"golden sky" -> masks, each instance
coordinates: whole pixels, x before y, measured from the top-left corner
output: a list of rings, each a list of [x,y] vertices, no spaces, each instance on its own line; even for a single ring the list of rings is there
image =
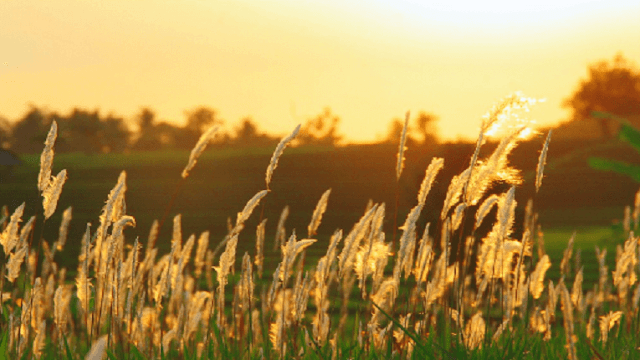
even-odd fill
[[[351,141],[370,141],[386,133],[390,119],[424,110],[440,116],[439,131],[445,139],[476,138],[480,118],[496,101],[518,89],[530,97],[547,98],[530,115],[544,126],[569,117],[560,104],[586,75],[589,63],[612,58],[619,51],[638,65],[640,61],[640,1],[544,1],[530,2],[510,1],[308,0],[191,0],[173,1],[145,0],[71,1],[0,0],[0,115],[15,121],[24,114],[31,104],[66,114],[74,107],[111,112],[131,120],[143,105],[153,108],[160,119],[183,124],[185,111],[201,105],[214,107],[231,128],[246,116],[252,116],[263,130],[282,135],[329,106],[342,119],[340,130]]]

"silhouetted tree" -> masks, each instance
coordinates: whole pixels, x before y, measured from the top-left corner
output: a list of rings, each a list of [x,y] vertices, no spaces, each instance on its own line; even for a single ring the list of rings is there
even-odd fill
[[[0,148],[2,149],[6,149],[10,148],[11,144],[11,129],[12,127],[10,122],[5,118],[1,116],[0,117]]]
[[[568,98],[564,102],[563,106],[572,109],[572,120],[582,120],[590,117],[593,111],[606,112],[625,117],[640,114],[640,72],[621,54],[617,54],[612,63],[601,61],[589,66],[589,78],[581,81],[576,91]],[[612,135],[608,123],[611,119],[601,118],[602,137],[608,138]]]
[[[298,139],[300,144],[328,145],[335,146],[342,139],[342,135],[337,134],[338,125],[340,121],[340,118],[332,113],[330,108],[326,107],[320,114],[313,118],[308,120],[302,127]]]
[[[137,116],[137,122],[139,126],[139,131],[138,136],[132,147],[135,150],[147,151],[160,149],[162,145],[160,140],[155,130],[155,114],[150,108],[143,108]]]
[[[44,145],[43,145],[51,124],[51,119],[44,114],[40,109],[32,105],[30,109],[21,120],[15,123],[12,129],[12,140],[11,149],[18,153],[38,153],[42,151]]]
[[[233,143],[239,146],[263,146],[272,144],[277,143],[278,139],[270,136],[266,134],[259,131],[258,127],[255,123],[250,117],[247,117],[242,120],[240,125],[235,128],[235,135]]]
[[[438,143],[439,139],[436,124],[434,124],[438,121],[438,117],[432,114],[422,111],[418,115],[415,121],[416,125],[417,132],[421,135],[422,139],[422,145],[434,145]]]
[[[75,107],[68,117],[57,120],[59,128],[58,131],[58,136],[61,140],[64,139],[64,151],[70,152],[79,151],[87,153],[98,153],[102,152],[102,137],[100,133],[101,129],[101,125],[98,111],[90,112],[76,108]]]
[[[108,152],[124,152],[129,148],[131,136],[131,132],[124,118],[114,116],[113,114],[109,114],[107,117],[101,120],[102,129],[101,134],[103,138],[103,146],[102,150]]]

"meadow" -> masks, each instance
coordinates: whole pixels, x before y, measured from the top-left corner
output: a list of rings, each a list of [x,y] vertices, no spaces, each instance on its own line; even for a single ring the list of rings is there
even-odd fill
[[[297,129],[275,148],[204,149],[210,139],[205,134],[192,153],[177,152],[94,155],[72,154],[54,155],[55,127],[51,130],[42,155],[24,157],[26,164],[13,175],[21,180],[2,185],[7,207],[2,220],[2,315],[0,354],[10,358],[121,359],[324,358],[540,359],[549,357],[627,359],[640,358],[638,345],[640,287],[636,276],[638,241],[632,230],[638,227],[640,201],[629,195],[626,216],[623,207],[598,208],[602,221],[580,225],[558,222],[559,211],[538,215],[537,202],[543,203],[544,175],[548,142],[542,137],[537,151],[526,160],[537,165],[526,175],[507,161],[529,129],[529,124],[513,115],[533,102],[515,95],[492,109],[483,122],[480,137],[469,153],[450,160],[400,145],[345,149],[287,146],[294,142]],[[494,128],[503,132],[491,147],[483,139]],[[572,217],[590,221],[594,214],[589,210]],[[607,225],[614,216],[624,218],[617,228]],[[555,227],[546,229],[544,223],[556,218]]]

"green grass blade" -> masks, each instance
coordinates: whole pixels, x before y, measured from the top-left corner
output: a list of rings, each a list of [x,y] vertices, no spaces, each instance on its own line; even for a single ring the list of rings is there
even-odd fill
[[[69,346],[68,343],[66,336],[63,334],[62,333],[65,348],[67,360],[73,360],[73,356]]]
[[[640,166],[633,165],[625,162],[595,157],[590,157],[588,161],[589,166],[595,169],[600,170],[607,171],[611,171],[631,177],[635,181],[640,183]]]
[[[5,331],[1,336],[0,343],[0,359],[8,359],[8,336],[9,332]]]

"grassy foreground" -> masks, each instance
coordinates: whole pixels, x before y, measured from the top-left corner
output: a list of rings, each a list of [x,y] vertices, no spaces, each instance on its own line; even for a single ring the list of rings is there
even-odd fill
[[[413,207],[406,217],[398,218],[393,206],[371,202],[350,230],[337,230],[321,242],[329,245],[317,250],[318,231],[331,195],[330,189],[320,196],[307,228],[288,231],[284,225],[287,214],[269,221],[277,223],[276,250],[266,249],[264,205],[276,190],[271,181],[286,146],[294,139],[299,128],[280,142],[266,168],[265,188],[248,199],[221,243],[210,243],[208,231],[183,237],[181,214],[165,220],[172,228],[170,251],[163,255],[156,245],[160,223],[154,222],[146,239],[128,238],[124,229],[138,225],[126,208],[127,173],[122,172],[107,198],[97,224],[88,224],[79,247],[70,250],[78,257],[77,268],[67,270],[54,261],[65,246],[71,213],[64,211],[55,242],[34,231],[36,222],[45,223],[54,215],[67,175],[65,170],[52,177],[56,128],[54,123],[41,157],[40,176],[34,180],[43,198],[41,213],[27,220],[23,203],[2,218],[1,289],[0,357],[23,359],[219,359],[223,358],[378,359],[531,359],[550,358],[589,359],[640,359],[638,332],[640,328],[640,287],[637,280],[638,239],[631,230],[639,228],[640,196],[627,212],[617,247],[594,244],[595,257],[575,250],[583,235],[560,231],[546,235],[538,228],[533,201],[528,204],[521,235],[514,234],[516,186],[521,182],[518,170],[508,166],[507,155],[531,129],[514,114],[534,101],[513,95],[491,110],[483,122],[476,152],[468,167],[450,182],[436,223],[419,226],[429,191],[447,159],[434,158],[427,168]],[[212,133],[206,133],[197,144],[177,186],[187,183],[196,161],[207,162],[206,155],[199,158]],[[477,156],[486,136],[495,129],[502,129],[500,144],[484,159]],[[535,187],[541,186],[548,140],[540,154]],[[399,146],[396,179],[403,175],[404,137]],[[251,232],[256,241],[252,246],[239,245],[240,234]],[[393,234],[383,232],[383,222],[394,222],[399,230]],[[504,192],[491,192],[495,183],[508,184]],[[589,229],[593,238],[603,238],[598,229]],[[247,229],[251,217],[257,225]],[[248,249],[241,257],[237,249]]]

